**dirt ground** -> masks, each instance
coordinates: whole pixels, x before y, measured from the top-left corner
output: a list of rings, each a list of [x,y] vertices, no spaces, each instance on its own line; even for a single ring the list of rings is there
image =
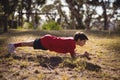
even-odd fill
[[[6,33],[0,34],[0,80],[120,80],[120,33],[114,33],[110,35],[107,34],[107,32],[90,32],[84,31],[88,36],[89,37],[89,41],[87,43],[84,47],[79,47],[78,45],[76,51],[79,53],[84,53],[82,52],[87,51],[91,53],[90,57],[93,59],[89,60],[85,59],[87,58],[78,58],[74,60],[71,59],[69,54],[59,54],[54,52],[39,50],[34,50],[34,49],[30,47],[26,47],[18,48],[16,50],[16,54],[11,54],[13,55],[8,54],[7,49],[7,44],[9,43],[13,43],[17,42],[35,40],[33,39],[38,38],[46,34],[50,34],[58,36],[63,36],[61,37],[68,36],[73,36],[76,31],[77,30],[71,30],[51,31],[42,31],[36,30],[38,31],[30,30],[21,30],[23,31],[17,30],[10,30],[10,31]]]

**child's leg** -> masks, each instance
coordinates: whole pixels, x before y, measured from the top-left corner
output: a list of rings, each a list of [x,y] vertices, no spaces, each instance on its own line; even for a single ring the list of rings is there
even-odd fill
[[[30,46],[28,47],[33,47],[33,45],[34,41],[29,41],[31,42],[26,42],[14,43],[15,48],[19,47]]]
[[[14,53],[15,48],[20,47],[25,47],[26,46],[33,47],[33,45],[34,41],[29,41],[31,42],[23,42],[10,44],[8,46],[8,52],[10,53]]]

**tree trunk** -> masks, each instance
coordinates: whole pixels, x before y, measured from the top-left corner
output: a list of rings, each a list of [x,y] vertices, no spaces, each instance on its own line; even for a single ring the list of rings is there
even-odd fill
[[[108,29],[107,24],[107,17],[106,10],[106,6],[104,2],[102,1],[103,14],[104,18],[104,30],[107,30]]]
[[[85,28],[82,22],[82,19],[78,17],[80,16],[77,17],[76,15],[77,23],[78,26],[76,26],[76,29],[84,29]]]
[[[72,1],[67,1],[68,5],[69,3],[69,8],[71,11],[71,16],[75,18],[76,21],[74,21],[76,25],[77,24],[76,26],[75,24],[76,29],[84,29],[85,28],[82,22],[82,14],[80,14],[80,8],[79,10],[80,6],[78,5],[77,4],[78,9],[75,8],[75,6]],[[77,22],[77,23],[76,24],[76,22]]]
[[[19,13],[18,24],[20,26],[22,26],[22,16],[23,14],[21,9],[20,8]]]
[[[8,30],[8,21],[7,16],[4,15],[3,24],[4,27],[3,32],[7,32]]]
[[[60,16],[59,22],[60,21],[59,23],[61,23],[61,17],[63,17],[65,21],[65,23],[69,26],[70,26],[70,22],[69,24],[68,19],[64,12],[63,13],[61,5],[60,3],[57,7],[57,10]]]

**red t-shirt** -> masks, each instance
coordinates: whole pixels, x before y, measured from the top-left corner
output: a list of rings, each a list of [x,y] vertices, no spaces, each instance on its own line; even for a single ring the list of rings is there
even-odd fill
[[[41,38],[41,44],[45,47],[43,48],[47,49],[51,51],[54,51],[60,53],[69,53],[74,54],[75,52],[75,46],[76,48],[75,42],[72,37],[58,37],[54,36],[47,34],[49,35],[46,35],[42,37]]]

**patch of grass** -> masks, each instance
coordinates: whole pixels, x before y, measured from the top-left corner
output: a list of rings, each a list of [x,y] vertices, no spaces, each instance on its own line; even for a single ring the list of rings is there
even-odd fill
[[[40,80],[44,80],[46,76],[45,74],[41,73],[37,75],[37,78]]]
[[[62,79],[63,80],[88,80],[119,80],[120,62],[119,64],[120,58],[120,49],[120,38],[118,33],[114,33],[114,35],[110,35],[110,36],[104,33],[98,32],[87,32],[89,39],[86,45],[82,47],[77,46],[77,53],[84,53],[84,51],[87,51],[92,54],[89,56],[92,58],[89,62],[87,59],[82,58],[78,58],[74,60],[71,59],[69,54],[61,55],[63,54],[58,54],[54,52],[38,50],[34,50],[31,48],[24,47],[22,48],[16,48],[17,52],[16,56],[12,57],[1,57],[0,62],[0,63],[6,67],[2,67],[2,69],[10,68],[11,69],[7,71],[9,72],[3,72],[7,75],[11,74],[12,73],[16,73],[9,78],[12,80],[17,80],[15,79],[25,80],[23,79],[32,80],[52,80],[50,79],[56,80],[54,79],[58,80]],[[24,41],[36,39],[34,38],[39,37],[46,34],[52,34],[58,36],[72,36],[77,30],[67,30],[53,31],[55,30],[50,31],[40,30],[42,31],[35,30],[37,31],[31,30],[30,31],[24,30],[11,30],[7,33],[2,35],[0,35],[0,43],[4,45],[2,46],[0,46],[0,53],[4,54],[5,49],[6,51],[6,46],[3,42],[7,43]],[[14,72],[18,70],[20,71],[17,73]],[[31,69],[29,68],[30,66],[31,68]],[[0,70],[1,71],[3,71],[4,70]],[[22,53],[24,54],[19,54]]]
[[[62,77],[62,80],[69,80],[69,78],[67,74],[68,73],[64,73]]]
[[[27,68],[25,67],[29,66],[29,62],[27,61],[19,61],[19,62],[21,69],[23,68]]]
[[[4,48],[2,47],[0,47],[0,53],[2,53],[2,52]],[[4,55],[2,54],[0,54],[0,56]]]

